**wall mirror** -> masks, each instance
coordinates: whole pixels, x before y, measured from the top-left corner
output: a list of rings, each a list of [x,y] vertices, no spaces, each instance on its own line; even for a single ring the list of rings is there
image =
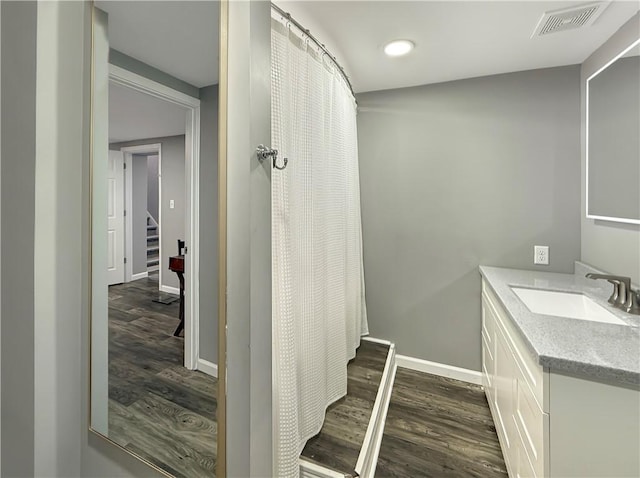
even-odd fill
[[[91,429],[165,474],[178,477],[215,476],[217,457],[217,288],[218,107],[220,2],[210,1],[97,1],[93,11],[92,89],[91,266]]]
[[[587,217],[640,225],[640,129],[640,40],[637,40],[601,69],[588,78],[586,87],[587,105],[586,155],[587,159],[586,190]]]

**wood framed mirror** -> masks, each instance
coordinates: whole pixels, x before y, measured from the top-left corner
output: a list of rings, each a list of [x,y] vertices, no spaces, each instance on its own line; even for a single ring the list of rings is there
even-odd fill
[[[92,23],[91,146],[91,224],[90,429],[167,476],[224,476],[224,437],[224,403],[217,399],[225,384],[218,382],[218,364],[224,356],[224,341],[218,330],[224,330],[224,304],[217,301],[224,298],[224,216],[224,178],[226,153],[223,141],[226,117],[226,2],[213,1],[111,2],[97,0],[93,5]]]

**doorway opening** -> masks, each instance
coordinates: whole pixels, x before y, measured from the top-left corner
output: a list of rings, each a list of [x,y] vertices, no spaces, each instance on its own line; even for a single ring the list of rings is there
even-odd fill
[[[184,366],[191,371],[198,367],[199,324],[198,263],[199,146],[200,100],[114,65],[109,65],[110,114],[109,141],[110,171],[121,162],[122,168],[109,186],[109,194],[122,194],[122,207],[118,207],[120,196],[109,204],[109,258],[109,264],[123,264],[117,280],[115,271],[109,268],[109,284],[124,283],[142,279],[157,281],[158,301],[162,303],[181,298],[176,331],[180,336],[180,329],[184,328]],[[181,257],[182,271],[170,269],[170,259],[177,256]],[[118,227],[121,223],[121,232],[111,228],[111,222]],[[119,215],[121,210],[123,219],[111,217]],[[122,248],[122,262],[118,252]]]
[[[124,161],[124,183],[125,211],[130,211],[125,216],[125,273],[124,283],[148,277],[158,280],[158,290],[163,291],[163,282],[161,278],[164,269],[161,265],[162,251],[162,224],[160,215],[162,211],[161,182],[161,169],[162,147],[161,143],[133,146],[124,146],[120,148]],[[170,286],[165,286],[165,292],[176,293],[175,288]]]

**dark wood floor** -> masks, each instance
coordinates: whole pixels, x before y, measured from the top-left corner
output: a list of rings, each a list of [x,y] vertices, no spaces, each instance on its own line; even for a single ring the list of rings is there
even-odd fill
[[[362,341],[355,358],[349,363],[347,368],[348,374],[347,395],[330,406],[327,411],[325,420],[321,432],[307,442],[301,456],[311,461],[349,476],[355,476],[355,467],[369,422],[389,350],[388,346],[366,341]]]
[[[157,281],[144,279],[109,288],[109,438],[176,477],[215,477],[217,424],[215,420],[217,380],[201,373],[188,371],[183,366],[183,339],[172,335],[177,324],[178,304],[164,305],[151,301],[158,296]],[[376,472],[377,478],[460,477],[506,477],[507,473],[486,399],[481,388],[467,383],[399,368],[395,380]],[[355,359],[348,366],[348,395],[329,407],[322,432],[309,440],[302,454],[304,458],[352,477],[368,424],[387,356],[388,346],[363,341]]]
[[[480,477],[484,478],[507,477],[506,468],[489,408],[483,390],[478,386],[446,378],[398,368],[390,402],[376,473],[376,478],[400,477],[404,478],[433,477]]]
[[[109,438],[176,477],[215,477],[217,424],[216,419],[217,380],[200,372],[187,370],[183,366],[183,338],[172,335],[178,323],[178,302],[168,305],[152,302],[158,295],[158,279],[142,279],[125,284],[111,286],[109,290]]]

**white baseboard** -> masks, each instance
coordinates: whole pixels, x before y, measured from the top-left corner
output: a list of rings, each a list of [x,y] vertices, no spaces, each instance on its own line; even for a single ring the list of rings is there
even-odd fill
[[[387,340],[381,339],[376,338],[368,336],[363,336],[362,335],[361,340],[365,341],[387,345],[391,346],[391,342]]]
[[[148,276],[148,272],[146,271],[144,272],[133,274],[131,276],[131,281],[139,280],[140,279],[147,278]]]
[[[208,361],[201,358],[198,358],[197,362],[196,369],[206,374],[218,378],[218,365]]]
[[[345,478],[345,475],[336,471],[326,468],[322,466],[309,461],[303,458],[299,458],[300,468],[300,478]]]
[[[180,291],[180,289],[175,287],[165,285],[161,285],[159,289],[163,292],[172,294],[179,295]]]
[[[445,377],[467,382],[473,384],[482,385],[482,376],[481,372],[471,370],[434,362],[407,356],[397,355],[396,360],[397,366],[400,367],[422,372]]]

